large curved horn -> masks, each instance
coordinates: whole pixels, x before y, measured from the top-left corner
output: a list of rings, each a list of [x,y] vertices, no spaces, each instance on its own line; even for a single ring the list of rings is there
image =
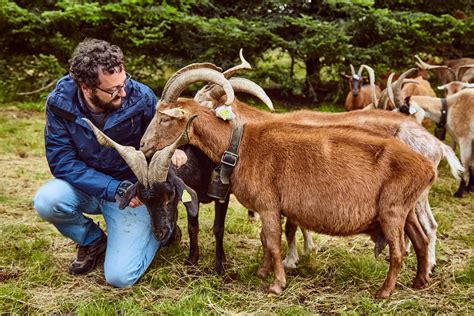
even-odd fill
[[[222,68],[219,67],[211,63],[194,63],[183,67],[173,74],[168,80],[163,88],[162,97],[166,94],[168,90],[170,85],[182,74],[190,70],[203,68],[212,69],[217,71],[222,72]]]
[[[401,87],[403,82],[405,78],[411,76],[417,72],[416,68],[412,68],[401,74],[397,81],[395,83],[393,87],[393,91],[394,103],[395,107],[399,108],[403,105],[404,101],[401,92]],[[391,84],[389,87],[390,87],[391,90]]]
[[[358,70],[357,74],[360,79],[362,78],[362,76],[363,66],[361,65]]]
[[[91,121],[86,118],[82,118],[92,129],[99,143],[104,146],[114,148],[120,155],[125,161],[137,178],[140,183],[147,187],[148,185],[148,180],[147,173],[148,165],[145,157],[142,152],[137,150],[131,146],[124,146],[117,143],[111,139],[107,136],[94,125]]]
[[[355,70],[352,64],[350,64],[351,74],[353,77],[355,74]]]
[[[369,76],[370,87],[371,95],[371,101],[374,107],[377,108],[378,108],[378,101],[376,97],[375,86],[375,78],[374,71],[370,66],[363,64],[362,64],[359,70],[361,72],[359,76],[363,75],[362,74],[362,70],[364,69],[368,72]]]
[[[243,49],[241,48],[239,52],[239,56],[241,61],[241,64],[228,69],[223,73],[225,77],[225,78],[229,79],[231,77],[237,72],[241,70],[247,69],[251,69],[252,68],[250,64],[250,63],[247,62],[243,56]]]
[[[420,57],[417,55],[415,55],[415,59],[416,58],[418,62],[415,62],[418,68],[425,70],[438,69],[443,69],[449,71],[449,72],[452,76],[452,78],[450,81],[456,80],[457,76],[453,69],[445,65],[432,65],[422,61]]]
[[[168,173],[169,168],[171,163],[171,158],[177,147],[189,143],[188,130],[191,123],[198,115],[194,115],[189,118],[184,130],[182,134],[170,145],[155,153],[152,158],[149,165],[148,172],[149,182],[150,188],[154,183],[158,183],[166,181]]]
[[[269,97],[261,87],[252,81],[247,79],[238,77],[228,79],[231,85],[235,92],[242,92],[247,93],[256,97],[262,101],[268,107],[271,112],[275,111],[273,104]],[[221,87],[217,86],[216,88],[210,92],[210,97],[214,100],[219,100],[225,93]]]
[[[234,98],[234,92],[230,84],[227,80],[222,73],[212,69],[200,68],[202,69],[195,69],[189,70],[177,76],[169,86],[166,92],[162,97],[162,102],[171,103],[176,102],[177,99],[187,86],[195,82],[202,81],[213,82],[223,87],[227,97],[225,105],[232,105]]]
[[[387,81],[387,93],[388,99],[392,102],[393,106],[397,106],[395,104],[394,95],[392,87],[393,76],[394,78],[395,73],[391,73],[388,78]],[[386,104],[385,107],[386,109]]]
[[[462,79],[466,71],[467,71],[471,68],[474,68],[474,64],[470,64],[468,65],[464,65],[458,68],[457,74],[456,77],[458,81],[463,81]]]

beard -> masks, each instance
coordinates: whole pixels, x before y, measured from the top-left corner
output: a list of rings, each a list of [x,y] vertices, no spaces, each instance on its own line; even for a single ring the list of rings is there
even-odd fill
[[[104,111],[109,112],[117,109],[120,108],[123,102],[122,97],[118,96],[118,95],[113,99],[108,102],[105,102],[100,99],[97,95],[98,94],[93,93],[90,98],[90,101],[94,106],[104,110]]]

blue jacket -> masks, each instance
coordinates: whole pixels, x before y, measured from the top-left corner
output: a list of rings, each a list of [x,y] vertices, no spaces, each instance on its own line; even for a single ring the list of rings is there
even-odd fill
[[[87,113],[84,109],[85,105],[76,85],[71,77],[67,75],[59,80],[54,90],[48,95],[46,103],[46,124],[44,133],[45,139],[46,155],[51,172],[57,178],[62,179],[86,193],[111,202],[115,201],[115,194],[119,184],[123,179],[135,182],[136,178],[119,154],[114,149],[101,146],[97,141],[91,129],[82,118],[87,117]],[[110,113],[103,128],[104,133],[119,144],[132,146],[138,149],[141,138],[154,115],[157,98],[150,88],[138,82],[131,80],[125,88],[126,96],[122,107]]]

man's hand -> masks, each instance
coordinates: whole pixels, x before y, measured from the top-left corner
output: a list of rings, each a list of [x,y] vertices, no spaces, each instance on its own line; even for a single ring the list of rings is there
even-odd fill
[[[187,162],[187,157],[183,150],[177,149],[176,149],[171,159],[172,163],[178,168],[179,168]]]
[[[127,180],[122,181],[117,189],[115,197],[116,200],[119,204],[119,209],[123,209],[128,206],[134,208],[143,204],[136,195],[137,194],[136,189],[138,183],[133,184]]]

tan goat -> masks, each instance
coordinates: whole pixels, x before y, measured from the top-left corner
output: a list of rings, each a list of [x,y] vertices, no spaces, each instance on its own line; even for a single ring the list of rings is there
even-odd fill
[[[474,192],[474,95],[474,89],[465,89],[455,94],[451,95],[446,98],[447,112],[446,128],[451,137],[459,144],[460,148],[461,161],[466,170],[469,170],[469,181],[466,187],[466,175],[462,178],[459,188],[454,195],[461,198],[464,192]],[[403,105],[414,110],[416,116],[418,121],[426,117],[439,124],[441,116],[442,104],[443,99],[423,96],[414,96],[409,99],[407,104],[405,104],[406,100],[401,99],[398,95],[399,92],[395,88],[394,95],[398,106]]]
[[[386,280],[376,296],[382,298],[388,297],[394,289],[405,251],[404,230],[412,241],[418,260],[417,274],[413,282],[414,288],[421,288],[428,282],[427,239],[414,212],[415,203],[423,192],[429,189],[436,177],[436,171],[428,160],[394,139],[382,138],[372,133],[353,127],[311,127],[277,121],[246,124],[238,151],[239,159],[231,176],[231,191],[244,206],[258,211],[262,222],[261,238],[264,251],[264,259],[257,275],[265,277],[273,266],[275,279],[269,290],[279,295],[287,283],[280,255],[281,231],[280,216],[284,215],[301,227],[321,233],[343,236],[364,233],[372,234],[383,233],[390,247],[390,267]],[[164,97],[157,106],[157,112],[142,139],[141,150],[148,156],[170,144],[181,134],[189,119],[197,115],[190,127],[189,134],[190,143],[199,148],[214,161],[219,162],[232,132],[232,124],[217,118],[213,112],[192,100],[177,100],[177,96],[195,79],[188,81],[183,77],[180,82],[169,87],[169,95]]]

